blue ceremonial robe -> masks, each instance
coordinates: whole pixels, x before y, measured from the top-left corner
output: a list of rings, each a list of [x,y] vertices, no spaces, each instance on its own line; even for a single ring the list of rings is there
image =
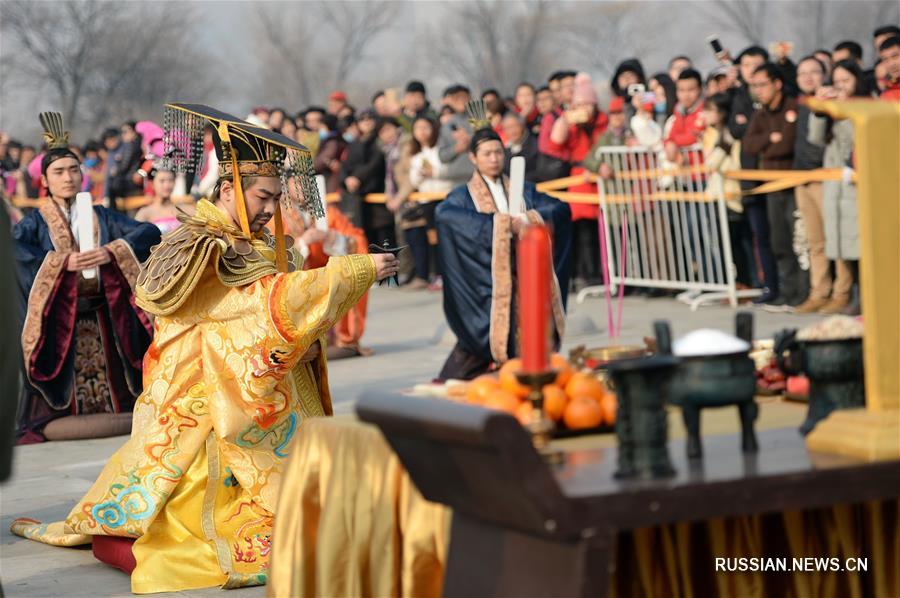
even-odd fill
[[[494,202],[477,172],[470,183],[456,188],[436,208],[436,221],[439,242],[438,247],[444,290],[444,311],[448,324],[458,339],[458,348],[482,363],[498,362],[517,355],[516,314],[515,239],[511,238],[506,246],[498,245],[497,233],[513,237],[508,223],[511,216],[490,212]],[[532,183],[526,181],[524,189],[525,209],[536,212],[550,229],[553,240],[553,263],[559,286],[558,298],[564,310],[569,282],[572,227],[570,208],[567,204],[537,191]],[[496,285],[507,287],[509,309],[497,310],[497,303],[505,291]],[[497,338],[498,331],[509,331],[502,340]],[[503,256],[496,255],[499,246]],[[480,197],[473,198],[472,190]],[[558,320],[557,333],[561,332]],[[500,319],[508,320],[505,324]]]

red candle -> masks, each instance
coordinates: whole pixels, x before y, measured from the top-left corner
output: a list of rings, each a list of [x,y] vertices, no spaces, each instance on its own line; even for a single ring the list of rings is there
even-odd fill
[[[539,373],[548,370],[550,305],[551,245],[549,231],[545,225],[529,226],[519,237],[517,252],[517,270],[519,297],[519,327],[521,335],[522,367],[524,373]]]

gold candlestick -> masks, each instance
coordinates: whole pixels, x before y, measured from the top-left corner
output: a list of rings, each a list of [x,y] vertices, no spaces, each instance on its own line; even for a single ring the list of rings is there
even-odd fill
[[[520,373],[516,374],[519,383],[529,388],[527,399],[532,405],[531,419],[526,427],[531,434],[534,447],[548,463],[559,463],[562,459],[562,453],[550,450],[550,445],[555,424],[545,413],[544,406],[543,387],[554,382],[558,374],[556,370],[547,370],[539,373]]]

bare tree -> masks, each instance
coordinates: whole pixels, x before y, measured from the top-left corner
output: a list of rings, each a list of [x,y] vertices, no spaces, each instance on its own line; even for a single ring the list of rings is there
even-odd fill
[[[105,3],[89,0],[47,3],[13,0],[4,3],[2,27],[19,49],[19,59],[14,66],[26,89],[39,89],[48,83],[70,127],[95,129],[110,119],[158,113],[160,104],[176,92],[207,92],[210,88],[204,79],[203,56],[191,46],[192,12],[181,5],[177,10],[161,10],[151,5],[135,3]]]
[[[259,5],[254,8],[257,24],[257,35],[264,40],[263,46],[267,52],[265,63],[261,71],[261,79],[270,97],[274,95],[283,102],[307,104],[320,98],[316,97],[320,89],[346,86],[360,66],[372,60],[369,52],[372,44],[393,26],[401,4],[391,1],[373,1],[369,2],[318,2],[312,3]],[[325,46],[314,43],[328,38],[330,45]],[[313,31],[311,23],[316,23],[319,28]]]
[[[504,2],[477,0],[473,2],[449,4],[440,25],[428,30],[421,42],[431,48],[431,63],[448,74],[483,88],[494,87],[507,90],[522,80],[546,76],[542,69],[548,61],[544,53],[550,46],[551,36],[548,3],[544,1],[524,2]]]
[[[320,2],[320,10],[324,20],[335,32],[335,38],[338,42],[339,54],[332,82],[334,87],[342,87],[348,78],[367,56],[366,52],[373,41],[391,27],[400,7],[398,2],[374,0],[366,2]]]
[[[895,23],[900,19],[900,3],[888,0],[846,3],[834,2],[830,0],[804,0],[790,3],[790,9],[785,12],[781,20],[786,28],[781,32],[787,40],[794,41],[798,49],[798,55],[811,52],[820,48],[830,49],[842,40],[856,40],[862,44],[866,57],[870,55],[869,43],[873,29],[881,25]]]
[[[79,106],[90,76],[88,65],[96,59],[100,49],[97,39],[108,26],[112,11],[105,10],[96,2],[88,2],[78,5],[71,3],[55,5],[17,1],[11,1],[4,6],[2,25],[4,32],[12,35],[21,49],[21,54],[28,59],[14,65],[23,71],[30,66],[34,66],[34,77],[48,81],[60,98],[62,111],[68,122],[73,124],[77,121]]]
[[[628,57],[644,57],[657,43],[655,38],[646,32],[654,30],[653,18],[661,12],[634,2],[611,2],[600,5],[590,4],[577,4],[563,14],[558,26],[564,29],[564,38],[574,52],[574,56],[579,57],[578,63],[589,62],[583,68],[611,74],[619,62]]]
[[[294,98],[305,105],[313,100],[313,91],[318,81],[312,59],[312,37],[309,30],[309,21],[300,14],[285,13],[284,7],[260,5],[256,12],[258,37],[264,40],[263,49],[268,51],[262,65],[261,73],[264,81],[263,87],[267,88],[271,94],[279,98]],[[286,81],[284,75],[289,76]]]
[[[711,19],[725,29],[736,32],[742,35],[750,42],[758,45],[764,43],[771,23],[769,19],[769,2],[765,0],[716,0],[710,7],[714,9],[710,14]]]

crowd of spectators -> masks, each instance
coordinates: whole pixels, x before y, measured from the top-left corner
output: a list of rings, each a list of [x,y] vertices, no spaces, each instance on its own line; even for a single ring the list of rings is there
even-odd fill
[[[664,163],[682,164],[685,148],[701,145],[709,172],[704,183],[722,185],[728,197],[728,223],[739,284],[763,290],[755,301],[773,310],[858,314],[859,250],[855,187],[850,177],[759,195],[739,195],[757,183],[739,183],[716,175],[732,169],[805,170],[824,167],[853,169],[853,124],[809,111],[802,97],[834,98],[869,97],[900,101],[900,27],[878,27],[872,38],[874,61],[860,43],[848,40],[799,58],[791,56],[790,44],[746,48],[733,56],[722,49],[716,67],[702,75],[688,56],[679,55],[650,77],[638,58],[621,61],[604,91],[587,74],[573,70],[554,71],[543,84],[522,83],[510,90],[485,89],[478,94],[464,83],[451,85],[432,101],[423,82],[412,80],[402,89],[378,90],[364,106],[353,106],[343,91],[330,92],[325,106],[310,106],[298,111],[277,107],[254,107],[247,120],[297,140],[313,151],[315,172],[324,176],[327,192],[340,195],[340,210],[374,242],[408,243],[413,257],[402,281],[409,290],[440,289],[433,201],[411,201],[412,192],[442,194],[468,181],[474,171],[467,152],[473,131],[464,111],[469,100],[480,97],[507,150],[507,170],[512,156],[525,158],[527,181],[539,182],[591,172],[609,179],[611,167],[597,158],[599,147],[640,146],[657,150]],[[162,141],[162,130],[152,122],[127,122],[72,150],[82,157],[85,190],[114,207],[117,199],[160,193],[147,174]],[[0,173],[5,200],[41,197],[40,146],[21,143],[0,132]],[[576,289],[601,282],[597,204],[577,203],[571,207],[575,230],[573,285]],[[167,194],[204,196],[215,183],[214,155],[208,134],[202,171],[165,186]],[[802,220],[808,259],[798,260],[795,227]],[[596,193],[594,178],[583,177],[567,191]],[[367,194],[386,194],[386,203],[365,202]],[[598,97],[612,97],[601,106]]]

